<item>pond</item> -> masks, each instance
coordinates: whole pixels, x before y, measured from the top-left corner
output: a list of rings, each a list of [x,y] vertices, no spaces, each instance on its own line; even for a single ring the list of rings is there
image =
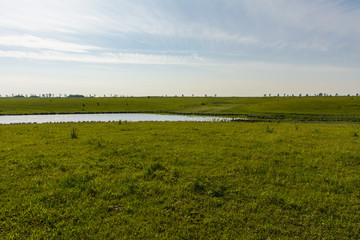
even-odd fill
[[[10,115],[0,116],[0,124],[30,123],[51,123],[74,122],[100,122],[127,121],[132,122],[155,121],[172,121],[170,122],[181,121],[206,122],[213,121],[228,121],[232,118],[217,117],[207,116],[198,116],[176,115],[148,114],[122,113],[102,113],[100,114],[57,114],[35,115]]]

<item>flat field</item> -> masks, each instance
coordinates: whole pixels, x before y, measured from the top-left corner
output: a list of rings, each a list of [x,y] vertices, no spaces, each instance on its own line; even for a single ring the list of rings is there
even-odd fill
[[[262,123],[231,122],[227,123],[154,123],[89,123],[0,125],[0,239],[240,239],[360,239],[360,125],[356,123],[304,123],[300,122]],[[355,113],[356,106],[347,110],[335,107],[343,105],[337,103],[332,111]],[[110,99],[79,99],[75,101],[96,101],[101,105]],[[49,111],[42,108],[36,109],[29,105],[32,110],[20,110],[29,113],[33,111]],[[7,109],[2,105],[3,112],[9,113],[16,110]],[[52,111],[70,111],[59,107]],[[85,109],[93,103],[85,102]],[[219,99],[212,98],[203,100],[214,101]],[[52,99],[53,103],[64,99]]]
[[[360,122],[360,97],[257,97],[161,97],[132,97],[127,98],[37,98],[33,99],[29,98],[0,98],[0,114],[24,114],[65,113],[87,113],[110,112],[142,112],[165,113],[205,114],[209,115],[213,114],[250,117],[250,118],[284,120],[311,121],[355,121]]]

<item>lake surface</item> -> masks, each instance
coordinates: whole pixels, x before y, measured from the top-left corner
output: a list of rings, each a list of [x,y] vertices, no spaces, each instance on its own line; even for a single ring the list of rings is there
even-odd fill
[[[0,124],[30,123],[50,123],[73,122],[98,122],[121,121],[137,122],[150,121],[169,121],[173,122],[178,121],[186,121],[203,122],[214,121],[231,120],[231,118],[216,117],[206,116],[197,116],[175,115],[148,114],[117,113],[114,113],[112,114],[61,114],[39,115],[14,115],[0,116]]]

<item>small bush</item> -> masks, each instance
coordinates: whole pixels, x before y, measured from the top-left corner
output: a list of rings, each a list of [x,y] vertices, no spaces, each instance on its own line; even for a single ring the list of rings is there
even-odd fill
[[[97,141],[97,147],[102,148],[106,147],[105,146],[103,143],[103,142],[102,138],[98,138]]]
[[[165,171],[166,173],[166,168],[160,163],[154,163],[147,169],[146,176],[146,177],[151,178],[153,178],[157,177],[162,178],[164,173]]]
[[[63,164],[62,165],[61,164],[59,168],[61,172],[66,172],[67,170],[66,166]]]
[[[270,128],[270,127],[269,123],[266,128],[266,133],[274,133],[275,129],[274,131],[274,128]]]
[[[218,183],[213,186],[211,186],[208,192],[209,195],[215,197],[223,197],[226,191],[226,187]]]
[[[202,182],[197,179],[196,178],[193,184],[193,190],[198,193],[204,192],[205,188],[205,186]]]
[[[78,138],[77,129],[76,128],[72,128],[71,133],[71,138],[74,139]]]

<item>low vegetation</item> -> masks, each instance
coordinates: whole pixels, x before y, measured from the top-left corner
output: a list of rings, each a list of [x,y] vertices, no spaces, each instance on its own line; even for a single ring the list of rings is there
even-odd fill
[[[7,239],[246,239],[360,239],[360,178],[359,125],[355,123],[305,123],[299,122],[241,123],[137,123],[117,122],[113,123],[89,123],[0,125],[0,239]],[[95,102],[84,102],[86,108],[106,105],[107,101],[119,101],[111,99],[90,99]],[[26,113],[48,111],[36,104],[28,107]],[[53,111],[69,111],[78,109],[55,107]],[[199,99],[206,105],[219,99]],[[124,99],[130,106],[140,100]],[[2,108],[7,113],[16,113],[9,106],[6,111]],[[51,99],[56,106],[61,106],[57,99]],[[74,106],[86,100],[81,98]],[[349,113],[356,112],[349,107]]]
[[[132,98],[128,98],[0,98],[0,114],[33,114],[62,113],[91,113],[114,112],[132,112],[165,113],[200,114],[211,115],[226,115],[236,117],[244,117],[263,120],[289,121],[351,121],[360,122],[360,97],[275,97],[259,98],[233,97],[229,98],[223,97],[141,97]]]

